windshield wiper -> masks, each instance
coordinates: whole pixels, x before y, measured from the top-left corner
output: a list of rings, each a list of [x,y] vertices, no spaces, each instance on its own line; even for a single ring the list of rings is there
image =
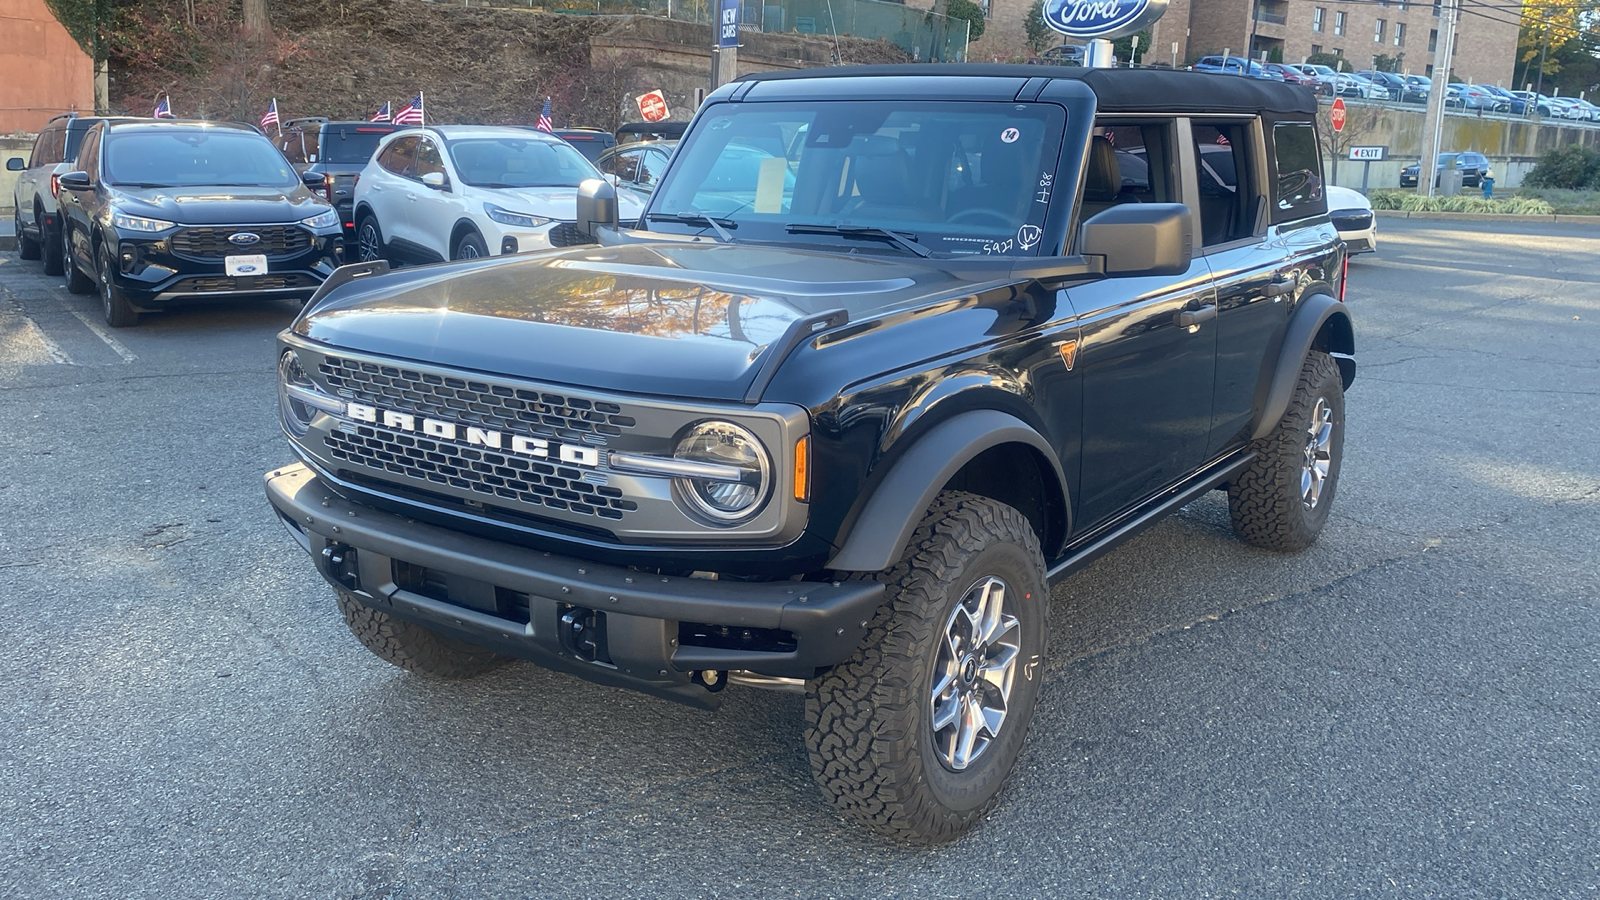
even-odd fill
[[[730,244],[735,243],[735,239],[724,225],[732,225],[737,227],[737,223],[730,219],[722,219],[698,212],[682,212],[678,213],[651,213],[646,218],[654,220],[672,221],[691,225],[701,223],[705,224],[715,231],[722,242]]]
[[[837,225],[802,223],[793,223],[786,226],[786,232],[794,234],[834,234],[846,237],[857,237],[886,240],[922,258],[930,258],[932,252],[916,241],[915,235],[902,233],[874,226]]]

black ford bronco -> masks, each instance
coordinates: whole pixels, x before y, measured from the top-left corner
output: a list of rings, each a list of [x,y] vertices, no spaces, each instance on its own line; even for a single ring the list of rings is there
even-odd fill
[[[814,778],[843,812],[893,837],[931,843],[956,837],[991,808],[1024,743],[1045,671],[1050,585],[1210,489],[1227,490],[1235,531],[1250,544],[1292,552],[1314,542],[1335,499],[1344,427],[1343,392],[1354,377],[1352,322],[1343,302],[1345,254],[1325,207],[1311,93],[1285,84],[1175,71],[919,65],[750,76],[716,91],[697,114],[636,229],[618,228],[612,186],[592,180],[581,191],[578,224],[597,240],[589,246],[389,272],[383,262],[344,267],[280,338],[280,413],[300,463],[267,474],[269,501],[330,583],[354,636],[385,661],[426,675],[471,677],[515,656],[592,680],[710,708],[729,684],[802,692]]]

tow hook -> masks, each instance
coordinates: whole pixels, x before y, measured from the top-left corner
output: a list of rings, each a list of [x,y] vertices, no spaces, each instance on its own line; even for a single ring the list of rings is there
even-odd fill
[[[356,548],[337,542],[329,542],[321,552],[321,560],[325,577],[351,590],[359,590],[359,581]]]
[[[724,673],[718,670],[701,670],[693,673],[692,681],[702,685],[710,692],[714,693],[722,691],[727,685],[727,680]]]

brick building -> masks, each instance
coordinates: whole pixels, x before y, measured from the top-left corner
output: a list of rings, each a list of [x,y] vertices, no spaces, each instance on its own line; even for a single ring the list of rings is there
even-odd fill
[[[1254,59],[1278,49],[1286,62],[1299,62],[1312,53],[1325,52],[1348,58],[1354,70],[1372,68],[1375,57],[1386,56],[1397,61],[1399,70],[1432,76],[1434,50],[1440,26],[1439,5],[1430,0],[1255,0],[1172,0],[1166,14],[1153,28],[1151,61],[1171,62],[1175,42],[1179,64],[1205,54],[1229,51],[1243,56],[1245,46],[1251,46]],[[1466,4],[1458,22],[1453,79],[1508,86],[1513,75],[1519,26],[1516,12],[1502,13]],[[1482,10],[1493,15],[1493,19],[1471,13]],[[1255,22],[1251,21],[1252,4],[1255,8]]]
[[[35,132],[54,115],[74,109],[91,114],[95,107],[95,75],[93,62],[78,46],[41,0],[0,0],[0,135],[18,131]]]

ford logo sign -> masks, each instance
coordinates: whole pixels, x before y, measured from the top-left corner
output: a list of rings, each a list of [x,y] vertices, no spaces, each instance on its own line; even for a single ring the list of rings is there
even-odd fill
[[[256,266],[248,264],[236,266],[237,273],[242,274],[248,274],[253,273],[257,270]]]
[[[261,238],[258,234],[249,232],[241,232],[230,235],[228,238],[228,242],[241,246],[247,246],[256,244],[260,242]]]
[[[1044,20],[1054,30],[1068,36],[1083,39],[1113,39],[1137,33],[1160,18],[1167,8],[1167,0],[1045,0],[1042,11]]]

